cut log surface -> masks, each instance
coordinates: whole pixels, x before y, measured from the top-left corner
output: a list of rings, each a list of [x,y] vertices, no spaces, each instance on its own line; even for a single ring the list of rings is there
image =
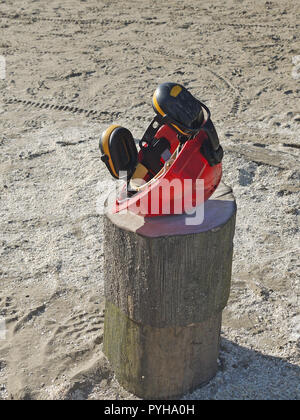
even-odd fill
[[[143,324],[155,327],[178,326],[203,321],[224,308],[229,297],[236,206],[231,189],[222,184],[204,206],[204,222],[199,225],[186,225],[186,215],[180,215],[146,218],[130,213],[123,215],[107,213],[105,220],[105,298],[113,303],[132,319]]]
[[[211,198],[204,205],[204,218],[202,224],[187,224],[187,215],[180,215],[146,218],[130,213],[124,215],[114,214],[108,209],[105,216],[104,227],[105,267],[104,265],[106,307],[104,341],[104,351],[111,363],[121,384],[134,393],[145,398],[165,398],[179,395],[210,379],[216,372],[221,319],[221,313],[227,302],[230,290],[231,273],[236,206],[231,188],[221,184]]]

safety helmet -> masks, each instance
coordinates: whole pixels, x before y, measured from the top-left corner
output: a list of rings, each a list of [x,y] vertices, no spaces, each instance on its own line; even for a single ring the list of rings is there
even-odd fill
[[[208,199],[219,184],[222,174],[222,166],[223,150],[219,142],[218,136],[210,117],[210,111],[207,106],[194,97],[183,85],[167,82],[158,86],[154,93],[152,100],[152,105],[156,115],[148,127],[139,143],[140,148],[138,152],[133,136],[126,128],[114,124],[104,131],[100,139],[101,158],[113,176],[119,179],[119,172],[126,172],[127,184],[126,194],[117,201],[116,212],[125,209],[136,208],[136,204],[142,197],[147,198],[147,208],[143,209],[145,215],[149,216],[162,215],[161,206],[156,207],[155,213],[151,212],[149,205],[150,194],[165,180],[171,181],[176,178],[182,182],[186,179],[191,179],[195,183],[197,179],[204,179],[204,200]],[[173,195],[160,199],[162,205],[165,200],[174,201],[182,199],[187,195],[184,186],[179,198]],[[193,196],[189,203],[194,206],[199,204],[193,195],[195,190],[194,185],[192,186]]]

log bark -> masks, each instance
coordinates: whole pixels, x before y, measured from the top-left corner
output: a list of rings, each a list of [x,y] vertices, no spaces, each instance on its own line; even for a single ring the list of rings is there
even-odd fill
[[[222,183],[212,197],[204,205],[204,221],[199,225],[187,225],[185,215],[146,218],[129,213],[122,215],[107,211],[104,224],[105,274],[105,290],[106,304],[104,338],[104,352],[111,364],[120,383],[129,391],[143,398],[171,398],[181,395],[210,380],[216,374],[222,311],[229,299],[236,207],[231,189]]]

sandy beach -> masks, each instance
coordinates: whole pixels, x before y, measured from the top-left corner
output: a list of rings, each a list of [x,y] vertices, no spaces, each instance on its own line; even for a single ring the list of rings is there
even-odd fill
[[[113,122],[130,129],[136,139],[141,136],[154,115],[151,104],[153,92],[160,83],[170,81],[182,84],[209,107],[225,153],[223,163],[223,181],[232,187],[238,206],[230,300],[223,314],[218,374],[210,383],[182,397],[187,400],[218,399],[300,399],[300,236],[299,232],[300,172],[300,23],[300,9],[296,1],[235,0],[207,2],[202,1],[112,0],[52,0],[7,0],[0,3],[0,152],[0,327],[0,399],[86,399],[127,400],[137,398],[121,388],[102,352],[104,312],[103,243],[101,205],[111,185],[111,176],[101,161],[98,146],[99,134]]]

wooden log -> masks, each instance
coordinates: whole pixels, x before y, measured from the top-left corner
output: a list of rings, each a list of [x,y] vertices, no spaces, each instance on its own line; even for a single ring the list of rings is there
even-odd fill
[[[204,205],[204,221],[197,225],[186,225],[186,215],[169,216],[146,218],[130,213],[125,215],[115,214],[108,210],[104,219],[104,238],[105,260],[104,266],[106,303],[103,350],[114,370],[119,383],[132,393],[147,399],[170,398],[182,395],[209,381],[216,374],[221,322],[221,314],[229,298],[236,208],[235,201],[230,188],[221,184],[211,198]]]

